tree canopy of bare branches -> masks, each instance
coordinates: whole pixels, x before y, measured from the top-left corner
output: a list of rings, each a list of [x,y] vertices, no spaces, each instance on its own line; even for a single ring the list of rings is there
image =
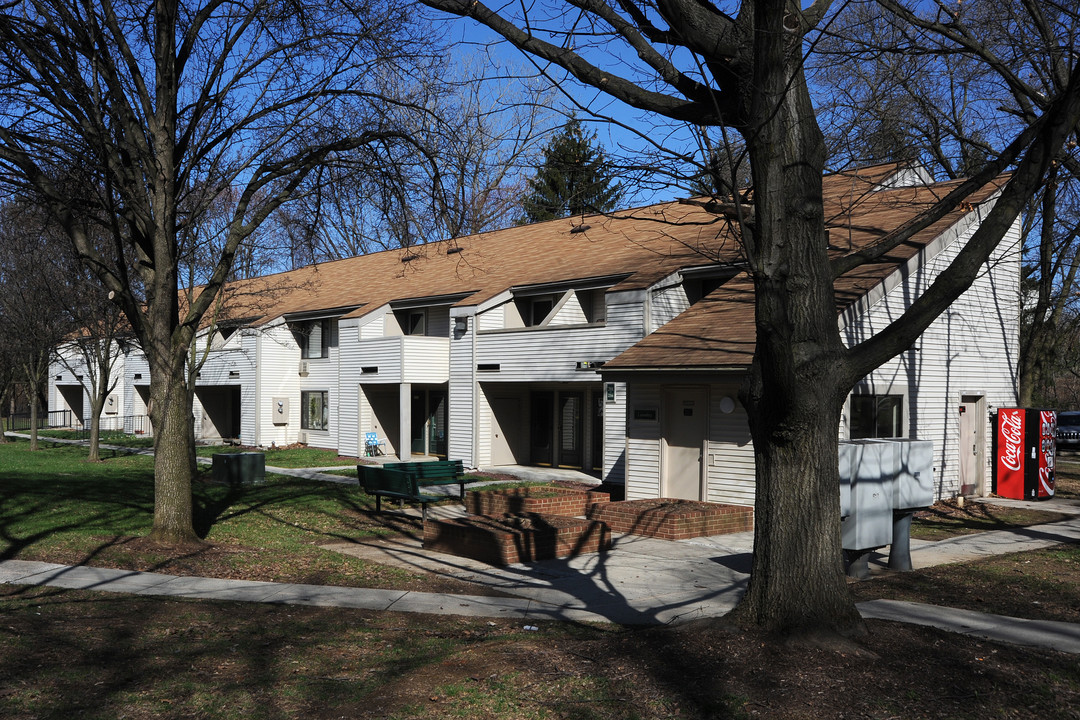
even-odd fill
[[[121,308],[147,356],[151,373],[150,414],[155,433],[155,537],[169,541],[193,540],[189,465],[192,389],[186,381],[185,364],[192,339],[231,272],[242,244],[326,162],[345,162],[359,152],[393,147],[410,139],[386,108],[423,107],[409,85],[417,70],[433,63],[409,5],[389,2],[288,2],[200,0],[14,0],[0,5],[0,183],[46,209]],[[203,290],[182,307],[177,298],[191,230],[213,214],[217,220],[212,257],[203,259]],[[108,242],[95,243],[100,230]]]
[[[1080,73],[1071,51],[1055,54],[1056,83],[1041,101],[1026,96],[1020,105],[1030,109],[1000,150],[934,208],[885,236],[877,246],[858,253],[829,258],[820,182],[828,154],[806,78],[806,57],[821,30],[853,4],[818,0],[805,4],[788,0],[749,0],[714,3],[695,0],[546,2],[492,7],[476,0],[424,0],[430,6],[477,21],[533,57],[562,82],[583,84],[640,112],[697,127],[705,155],[701,166],[739,167],[738,157],[717,164],[716,152],[744,147],[751,166],[754,205],[730,210],[739,227],[742,249],[754,285],[757,338],[754,357],[741,396],[749,414],[756,464],[755,552],[749,588],[737,612],[742,619],[788,633],[858,632],[862,626],[847,591],[839,558],[837,443],[842,405],[856,381],[909,346],[972,281],[1043,179],[1080,118]],[[880,332],[848,348],[841,339],[834,309],[833,279],[865,262],[872,262],[935,221],[1008,168],[1013,173],[991,212],[954,262],[902,317]],[[911,29],[914,53],[965,55],[988,68],[1005,87],[1022,96],[1024,83],[956,13],[959,5],[881,0],[903,29]],[[1055,34],[1037,2],[1026,2],[1022,21],[1035,31]]]

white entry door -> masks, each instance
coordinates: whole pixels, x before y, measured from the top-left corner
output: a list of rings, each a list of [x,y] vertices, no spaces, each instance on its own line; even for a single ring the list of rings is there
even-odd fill
[[[514,449],[517,445],[517,438],[516,434],[521,423],[519,399],[511,397],[494,397],[489,400],[492,414],[491,427],[491,465],[508,465],[518,463]]]
[[[960,493],[964,495],[983,495],[985,467],[985,400],[984,396],[965,395],[961,397],[959,427],[959,465]]]
[[[702,500],[702,458],[706,436],[708,395],[706,386],[696,387],[682,387],[666,389],[663,396],[664,416],[663,437],[664,455],[663,459],[664,479],[662,490],[664,497],[694,500]]]

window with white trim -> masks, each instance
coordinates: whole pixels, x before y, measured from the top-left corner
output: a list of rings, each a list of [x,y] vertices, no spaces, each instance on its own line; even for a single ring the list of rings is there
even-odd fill
[[[897,394],[860,394],[850,396],[850,439],[904,437],[903,412],[904,396]]]
[[[301,391],[301,428],[307,430],[328,430],[329,411],[327,391]]]

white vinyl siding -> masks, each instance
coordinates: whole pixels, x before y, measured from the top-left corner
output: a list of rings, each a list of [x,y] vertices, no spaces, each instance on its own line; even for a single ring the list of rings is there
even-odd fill
[[[890,392],[890,388],[905,387],[908,394],[904,409],[909,437],[934,442],[935,488],[938,497],[951,497],[959,491],[958,441],[960,429],[959,406],[963,395],[984,395],[988,407],[1008,406],[1016,403],[1019,289],[1019,227],[1014,225],[974,283],[945,313],[935,320],[914,346],[872,373],[860,384],[868,392]],[[880,330],[904,310],[930,284],[959,251],[961,243],[952,242],[928,262],[912,267],[904,278],[864,315],[843,330],[849,344]],[[989,486],[991,453],[989,447],[990,429],[988,416],[985,428],[987,465],[983,470]],[[972,223],[960,237],[965,242],[975,228]]]
[[[256,409],[259,427],[259,444],[265,446],[273,444],[286,445],[296,442],[300,424],[300,382],[309,378],[301,378],[298,372],[300,353],[292,333],[283,321],[278,320],[267,325],[255,338],[258,343],[258,363],[257,374],[259,385],[259,401]],[[272,398],[288,398],[291,407],[287,425],[273,425]],[[315,361],[322,364],[327,361]]]
[[[562,325],[578,325],[588,323],[586,314],[579,301],[577,294],[571,290],[566,296],[554,315],[548,323],[549,326]]]
[[[710,412],[707,451],[705,455],[707,482],[707,501],[741,505],[753,505],[755,494],[755,460],[746,412],[737,398],[738,387],[734,385],[715,385],[710,388]],[[726,414],[720,409],[724,397],[730,398],[735,406],[732,412]]]
[[[461,459],[467,467],[475,467],[479,461],[474,452],[474,419],[478,410],[474,400],[478,393],[475,378],[475,357],[473,346],[476,335],[476,316],[469,316],[468,329],[459,336],[456,332],[450,343],[448,397],[449,416],[448,421],[448,456],[453,459]]]
[[[652,291],[650,295],[649,311],[650,315],[650,332],[654,331],[676,317],[690,307],[685,288],[681,284],[669,286]]]
[[[611,359],[642,338],[641,304],[609,306],[607,323],[601,326],[559,328],[555,327],[479,334],[476,364],[488,366],[498,366],[498,371],[484,376],[484,381],[515,382],[558,382],[597,381],[597,372],[577,369],[578,362],[603,362]]]
[[[628,385],[627,418],[628,435],[626,441],[627,476],[626,481],[626,500],[657,498],[661,496],[661,427],[660,384],[633,383]],[[634,413],[640,410],[654,411],[656,420],[641,420]]]
[[[602,477],[604,481],[619,483],[625,482],[626,468],[627,387],[624,382],[609,383],[615,387],[615,402],[608,402],[606,397],[608,383],[604,383],[601,392],[604,408],[603,413],[604,427],[603,432],[604,454],[602,468]]]

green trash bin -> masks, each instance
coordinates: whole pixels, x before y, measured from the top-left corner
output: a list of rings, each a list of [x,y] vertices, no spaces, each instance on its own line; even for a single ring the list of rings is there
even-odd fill
[[[224,453],[214,454],[212,458],[212,478],[218,482],[226,482],[231,484],[260,483],[265,479],[265,454],[257,452],[244,452],[240,453]]]

